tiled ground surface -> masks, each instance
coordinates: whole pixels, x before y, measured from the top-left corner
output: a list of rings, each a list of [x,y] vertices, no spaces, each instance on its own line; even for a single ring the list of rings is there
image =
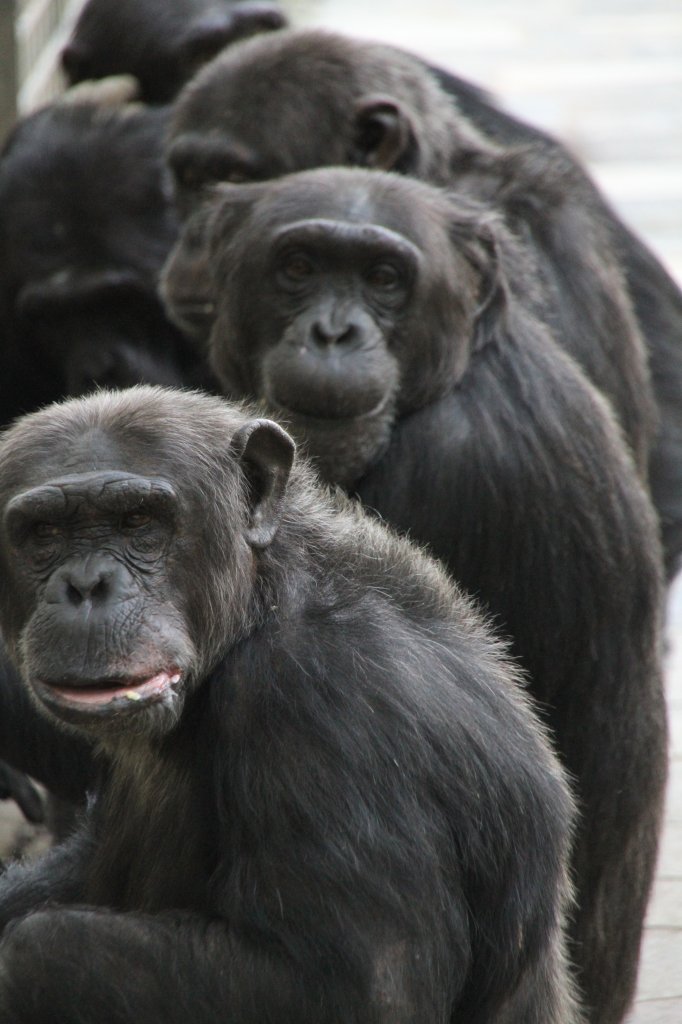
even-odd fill
[[[510,109],[563,137],[584,158],[622,215],[647,239],[675,275],[682,281],[682,3],[678,0],[544,0],[479,0],[473,5],[444,0],[316,0],[293,0],[287,5],[298,24],[315,24],[394,42],[468,76],[496,92]],[[629,1024],[682,1024],[682,580],[670,601],[667,677],[672,736],[671,769],[666,821],[657,880],[648,918],[638,996]],[[0,857],[18,843],[35,850],[45,844],[45,835],[21,825],[14,807],[0,803]]]

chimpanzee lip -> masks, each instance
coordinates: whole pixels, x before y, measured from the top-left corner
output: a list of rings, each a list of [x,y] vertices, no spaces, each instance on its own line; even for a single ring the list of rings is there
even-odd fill
[[[185,313],[201,315],[213,315],[215,311],[215,304],[212,300],[178,299],[174,302],[175,307]]]
[[[161,700],[180,681],[181,673],[176,667],[168,670],[160,670],[151,675],[123,678],[98,680],[85,684],[81,682],[38,680],[39,687],[59,704],[72,707],[97,708],[111,705],[122,706],[137,706]]]
[[[328,428],[330,424],[334,424],[334,429],[338,429],[338,423],[353,423],[371,419],[382,413],[389,401],[389,397],[385,396],[373,407],[353,413],[341,412],[337,413],[330,408],[329,413],[316,415],[285,404],[271,396],[267,396],[266,401],[276,414],[304,424],[323,429]]]
[[[178,319],[193,326],[203,326],[207,321],[212,320],[215,314],[215,304],[210,301],[203,302],[195,301],[175,301],[175,312]]]

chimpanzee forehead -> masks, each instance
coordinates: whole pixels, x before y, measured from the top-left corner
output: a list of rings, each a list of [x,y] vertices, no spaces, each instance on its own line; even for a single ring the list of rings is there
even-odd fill
[[[8,512],[15,515],[30,511],[33,516],[38,515],[50,518],[65,516],[76,508],[81,509],[88,507],[94,511],[119,513],[153,502],[155,507],[171,507],[176,501],[175,491],[169,481],[161,478],[154,478],[116,471],[98,471],[71,475],[49,480],[14,497],[8,504]]]
[[[441,231],[449,213],[444,197],[436,190],[420,182],[378,172],[346,168],[322,168],[297,174],[271,183],[258,206],[256,217],[272,224],[292,223],[306,219],[361,225],[377,225],[420,246],[436,230]]]
[[[321,218],[310,218],[282,226],[274,232],[273,241],[278,249],[299,245],[325,251],[332,247],[333,252],[342,257],[349,256],[355,257],[362,256],[370,257],[391,256],[402,259],[412,265],[417,263],[419,258],[419,248],[403,235],[380,224],[363,222],[359,223]]]
[[[81,432],[79,436],[65,439],[60,431],[43,427],[36,429],[36,448],[34,456],[17,467],[23,487],[29,488],[48,480],[75,479],[88,475],[95,475],[145,478],[163,476],[163,443],[149,431],[131,430],[125,434],[100,425],[94,425]]]

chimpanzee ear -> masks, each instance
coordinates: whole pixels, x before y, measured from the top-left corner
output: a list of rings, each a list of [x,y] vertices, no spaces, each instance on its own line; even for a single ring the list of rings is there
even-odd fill
[[[356,106],[355,115],[355,135],[351,157],[353,164],[379,170],[407,170],[408,158],[416,146],[411,120],[398,101],[391,97],[375,95],[363,97]]]
[[[473,328],[472,351],[478,350],[485,345],[504,318],[508,303],[508,285],[501,265],[502,259],[498,239],[492,227],[481,222],[465,223],[458,221],[451,225],[450,235],[456,248],[462,253],[478,274],[477,302],[473,314]]]
[[[492,330],[503,316],[507,303],[507,292],[500,268],[499,255],[494,235],[480,237],[480,242],[487,255],[487,259],[481,265],[481,276],[478,297],[478,304],[475,311],[475,330],[474,349],[480,348],[490,336]]]
[[[263,548],[271,543],[279,526],[284,497],[295,451],[295,445],[288,433],[275,422],[265,419],[254,419],[242,426],[233,436],[230,447],[232,452],[239,462],[247,481],[249,506],[249,520],[245,538],[254,548]]]

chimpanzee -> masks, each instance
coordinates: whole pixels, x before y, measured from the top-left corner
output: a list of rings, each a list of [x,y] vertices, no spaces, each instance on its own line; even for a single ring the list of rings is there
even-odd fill
[[[642,340],[617,263],[611,256],[599,221],[588,202],[575,202],[580,183],[570,162],[532,148],[492,154],[480,150],[458,161],[457,192],[473,194],[501,212],[536,256],[533,276],[521,285],[526,300],[532,302],[537,314],[551,327],[559,344],[571,353],[613,403],[643,476],[647,469],[654,428],[653,398]],[[203,200],[186,219],[160,276],[160,293],[169,316],[196,345],[198,353],[205,354],[215,314],[214,284],[207,241],[213,210],[208,187]],[[537,226],[538,244],[529,237],[528,226]]]
[[[488,207],[404,177],[357,169],[324,168],[258,184],[220,187],[210,230],[217,314],[211,341],[213,362],[227,395],[260,399],[303,443],[325,481],[342,485],[378,515],[429,548],[482,604],[513,643],[576,788],[581,812],[573,859],[578,901],[571,932],[590,1018],[601,1023],[619,1021],[633,993],[643,917],[654,867],[665,778],[665,710],[660,677],[660,556],[655,519],[609,406],[534,314],[527,287],[535,278],[534,260]]]
[[[434,562],[348,503],[319,489],[284,429],[244,408],[196,393],[142,387],[71,400],[21,419],[0,440],[1,624],[26,684],[49,716],[97,742],[111,762],[82,830],[37,865],[12,867],[0,882],[0,919],[7,927],[0,948],[0,1016],[5,1024],[73,1020],[88,1022],[256,1021],[446,1023],[451,1020],[567,1024],[579,1021],[566,970],[561,926],[572,806],[561,770],[518,684],[517,672],[470,604]]]
[[[643,455],[651,432],[652,375],[659,422],[650,456],[649,480],[663,535],[668,576],[674,575],[682,549],[682,295],[646,247],[622,225],[582,169],[558,143],[500,112],[467,82],[431,69],[398,49],[317,31],[285,31],[245,41],[218,56],[186,86],[176,103],[168,153],[180,206],[186,215],[208,183],[259,180],[324,164],[352,164],[394,170],[440,184],[469,189],[480,198],[490,198],[490,170],[498,165],[497,194],[510,224],[539,250],[539,262],[555,291],[558,339],[579,360],[598,387],[611,398],[637,455]],[[648,349],[648,368],[623,286],[620,263],[626,273]],[[583,319],[589,319],[591,331],[582,331]]]
[[[229,44],[256,33],[282,28],[287,22],[278,4],[269,0],[88,0],[78,18],[71,36],[61,55],[62,67],[70,84],[125,73],[134,75],[139,80],[142,100],[154,104],[169,102],[199,66]]]
[[[168,114],[135,106],[107,107],[84,101],[78,104],[56,103],[20,121],[7,142],[0,161],[0,421],[5,423],[16,415],[64,395],[81,393],[96,384],[118,386],[140,382],[167,384],[197,383],[201,374],[199,358],[178,330],[169,322],[156,293],[158,274],[178,229],[163,174],[162,139]]]

